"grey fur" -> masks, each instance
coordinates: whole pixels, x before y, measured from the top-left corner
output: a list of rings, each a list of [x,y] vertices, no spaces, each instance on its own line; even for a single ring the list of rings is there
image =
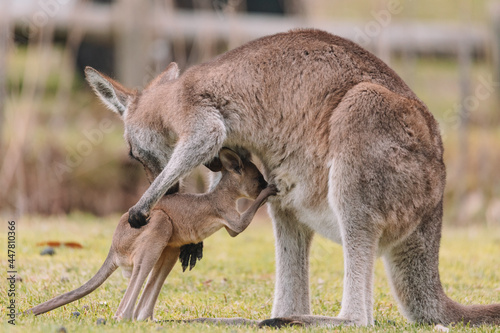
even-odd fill
[[[373,265],[377,254],[384,257],[394,291],[403,312],[410,320],[445,324],[462,320],[472,324],[491,323],[499,324],[500,305],[464,307],[453,302],[444,295],[439,278],[438,263],[445,172],[441,139],[437,122],[424,104],[386,64],[354,43],[319,30],[296,30],[262,38],[228,52],[211,61],[191,68],[180,77],[169,75],[170,80],[157,79],[139,95],[132,94],[124,121],[128,141],[160,159],[164,152],[173,149],[166,165],[158,172],[152,172],[154,181],[138,203],[130,209],[130,224],[135,227],[143,226],[151,208],[173,184],[195,167],[210,160],[223,147],[229,147],[241,154],[250,152],[258,156],[269,180],[277,185],[280,194],[270,201],[276,239],[276,286],[272,317],[290,317],[308,324],[334,325],[341,324],[373,325]],[[338,318],[311,316],[308,286],[308,257],[313,231],[344,245],[345,276],[342,309]],[[139,139],[128,128],[136,128],[156,134],[165,144],[161,148]],[[177,138],[175,143],[168,143],[169,136]]]

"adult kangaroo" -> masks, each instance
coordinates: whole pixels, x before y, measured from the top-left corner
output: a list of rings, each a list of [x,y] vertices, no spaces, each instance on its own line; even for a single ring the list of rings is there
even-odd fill
[[[150,210],[167,191],[178,183],[179,179],[198,166],[213,159],[222,147],[228,147],[243,155],[253,153],[261,160],[267,180],[277,185],[279,193],[268,201],[276,239],[276,282],[272,318],[267,323],[301,322],[307,325],[373,325],[373,272],[376,255],[383,256],[395,295],[405,316],[414,322],[447,324],[454,322],[500,324],[500,305],[462,306],[445,296],[437,269],[442,222],[442,205],[445,182],[445,168],[442,157],[443,149],[437,122],[424,104],[392,69],[380,60],[353,42],[319,30],[295,30],[258,39],[221,55],[213,60],[190,68],[181,77],[176,63],[172,63],[141,92],[131,91],[92,69],[86,68],[87,79],[99,97],[124,120],[126,139],[133,153],[150,171],[151,185],[136,205],[129,210],[129,223],[136,229],[146,224]],[[342,308],[338,317],[311,316],[308,268],[310,247],[314,231],[343,245],[345,269]]]

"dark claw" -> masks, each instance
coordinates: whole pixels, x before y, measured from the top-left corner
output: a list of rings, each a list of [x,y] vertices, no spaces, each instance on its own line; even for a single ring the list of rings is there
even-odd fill
[[[279,193],[279,192],[276,185],[274,184],[270,184],[268,185],[268,189],[269,189],[271,193],[270,195],[273,196]]]
[[[271,318],[273,319],[268,319],[261,321],[258,325],[259,328],[268,327],[280,328],[292,326],[302,326],[306,325],[303,322],[299,321],[289,318]]]
[[[187,253],[183,252],[183,247],[181,247],[181,251],[179,256],[179,260],[181,263],[182,267],[182,271],[185,272],[185,271],[188,266],[188,260],[186,260],[186,254]]]
[[[128,221],[131,227],[136,229],[140,228],[148,223],[148,215],[140,211],[136,211],[133,207],[129,210],[129,216]]]
[[[183,271],[184,272],[189,265],[190,271],[195,266],[197,261],[202,259],[203,255],[203,242],[195,244],[188,244],[181,247],[180,250],[179,261],[181,262]]]
[[[196,257],[199,261],[200,260],[203,258],[203,242],[199,242],[201,243],[196,244],[197,246]]]
[[[189,267],[190,272],[194,267],[196,263],[197,259],[196,254],[192,254],[190,258]]]

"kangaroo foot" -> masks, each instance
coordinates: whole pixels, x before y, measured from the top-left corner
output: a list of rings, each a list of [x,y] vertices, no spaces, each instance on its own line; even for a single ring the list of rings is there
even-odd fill
[[[335,317],[320,316],[312,315],[296,315],[298,316],[281,317],[264,320],[259,323],[259,327],[274,327],[279,328],[287,326],[307,326],[328,327],[332,327],[344,325],[345,326],[356,325],[357,323],[351,320],[343,319]]]
[[[258,325],[259,328],[268,327],[280,328],[290,326],[302,326],[306,325],[303,322],[289,318],[271,318],[273,319],[268,319],[261,321]]]

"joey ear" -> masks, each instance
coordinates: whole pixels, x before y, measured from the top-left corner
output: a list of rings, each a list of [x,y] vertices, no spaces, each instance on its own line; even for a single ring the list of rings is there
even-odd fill
[[[220,158],[216,157],[215,156],[212,160],[207,163],[204,164],[205,166],[206,167],[213,172],[218,172],[222,170],[223,168]]]
[[[242,161],[238,154],[237,154],[233,151],[227,148],[222,148],[219,154],[222,165],[226,170],[234,172],[241,174],[241,172],[243,165]]]
[[[179,77],[180,70],[176,62],[171,62],[164,71],[149,83],[146,89],[150,87],[160,85],[172,80],[173,80]]]
[[[119,83],[99,72],[91,67],[87,66],[85,69],[85,76],[89,84],[97,95],[104,103],[108,108],[117,113],[123,118],[129,104],[136,92],[131,91],[124,87]]]

